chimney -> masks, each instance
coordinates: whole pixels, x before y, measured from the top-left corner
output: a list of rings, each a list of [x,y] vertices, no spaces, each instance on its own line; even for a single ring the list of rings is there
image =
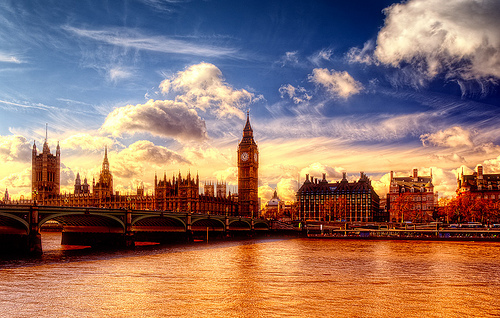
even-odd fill
[[[309,174],[306,174],[306,181],[309,181]]]
[[[323,181],[326,181],[326,173],[323,173]]]
[[[394,174],[393,171],[390,171],[390,181],[392,182]]]
[[[483,174],[483,169],[482,165],[478,165],[477,169],[478,175],[478,176],[482,176]]]
[[[414,168],[416,169],[413,169],[413,178],[418,178],[418,169]]]

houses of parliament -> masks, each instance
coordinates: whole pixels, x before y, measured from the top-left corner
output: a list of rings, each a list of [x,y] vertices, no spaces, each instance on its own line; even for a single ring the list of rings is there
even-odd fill
[[[72,194],[60,194],[60,174],[61,150],[58,143],[55,155],[51,154],[46,137],[42,152],[38,154],[35,142],[32,151],[32,200],[39,205],[85,207],[162,210],[163,211],[219,214],[233,216],[257,217],[260,210],[258,196],[258,147],[253,138],[253,131],[250,124],[249,113],[243,131],[243,137],[238,146],[238,194],[226,193],[226,183],[204,184],[204,193],[200,194],[199,188],[200,184],[198,175],[192,177],[189,172],[185,178],[179,172],[178,176],[173,175],[171,179],[167,179],[166,173],[159,177],[155,174],[153,195],[145,194],[144,186],[138,187],[135,195],[123,195],[113,189],[113,176],[111,172],[106,147],[99,177],[90,185],[86,178],[82,181],[78,172]]]

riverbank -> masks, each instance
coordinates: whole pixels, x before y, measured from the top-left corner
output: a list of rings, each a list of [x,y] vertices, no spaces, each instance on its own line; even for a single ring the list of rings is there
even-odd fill
[[[321,233],[307,232],[307,238],[324,239],[350,239],[373,240],[409,240],[432,241],[485,241],[500,242],[500,230],[496,229],[464,229],[448,228],[446,229],[383,229],[379,230],[371,229],[352,229],[346,230],[339,229]]]

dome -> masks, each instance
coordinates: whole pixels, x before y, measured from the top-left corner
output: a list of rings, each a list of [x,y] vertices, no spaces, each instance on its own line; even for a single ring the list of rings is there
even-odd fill
[[[278,198],[276,190],[275,189],[274,194],[272,199],[268,201],[267,206],[278,206],[281,200]]]

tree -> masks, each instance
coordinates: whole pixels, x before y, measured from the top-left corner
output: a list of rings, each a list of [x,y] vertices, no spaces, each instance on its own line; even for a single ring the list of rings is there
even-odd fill
[[[402,224],[405,220],[411,220],[415,218],[415,214],[416,212],[411,210],[411,206],[412,206],[411,202],[412,198],[411,193],[399,193],[399,194],[393,202],[391,202],[391,208],[395,213],[397,217],[397,222],[398,218]]]

